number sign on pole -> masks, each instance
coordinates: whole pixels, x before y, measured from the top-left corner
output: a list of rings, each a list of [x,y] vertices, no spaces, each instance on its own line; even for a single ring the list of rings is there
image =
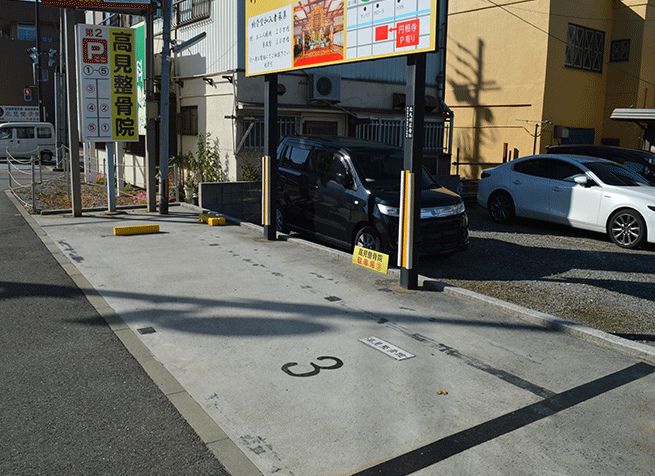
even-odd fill
[[[135,61],[136,53],[134,34],[134,29],[81,24],[77,28],[78,74],[78,84],[81,124],[82,141],[138,141],[137,114],[138,109],[136,67]]]

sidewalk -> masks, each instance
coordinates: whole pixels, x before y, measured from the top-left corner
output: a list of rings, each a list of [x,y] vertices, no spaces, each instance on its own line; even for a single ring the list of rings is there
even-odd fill
[[[11,202],[5,193],[0,193],[0,361],[0,472],[3,476],[114,475],[183,475],[230,476],[180,414],[111,330],[62,266],[75,277],[75,269],[47,238],[52,255],[21,215],[22,207]],[[97,307],[102,299],[90,297]],[[88,296],[92,289],[85,287]],[[26,217],[34,225],[34,218]]]
[[[621,341],[603,341],[601,346],[537,324],[547,317],[525,312],[532,322],[514,317],[524,310],[510,309],[497,302],[460,299],[455,289],[437,293],[438,283],[427,283],[418,291],[400,289],[396,272],[385,276],[351,264],[347,254],[317,246],[284,241],[267,242],[258,227],[231,225],[214,227],[199,223],[197,209],[172,206],[168,216],[138,212],[115,215],[95,213],[81,217],[32,217],[54,256],[62,256],[63,266],[164,393],[233,476],[263,474],[315,476],[340,474],[421,475],[448,474],[655,474],[655,390],[655,368],[646,349],[625,350]],[[113,236],[113,226],[159,224],[159,234]],[[395,360],[402,353],[410,358]]]

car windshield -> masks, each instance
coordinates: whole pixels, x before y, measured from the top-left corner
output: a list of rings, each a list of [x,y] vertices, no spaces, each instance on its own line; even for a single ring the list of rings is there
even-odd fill
[[[351,150],[350,156],[362,179],[369,188],[379,190],[400,190],[400,174],[404,167],[404,154],[402,150],[398,151],[392,149],[384,150],[385,149],[377,150],[359,149],[361,150]],[[422,185],[422,189],[430,189],[439,187],[424,170],[423,172]]]
[[[604,162],[588,162],[583,164],[590,170],[605,184],[617,186],[649,186],[649,184],[641,177],[621,165]]]

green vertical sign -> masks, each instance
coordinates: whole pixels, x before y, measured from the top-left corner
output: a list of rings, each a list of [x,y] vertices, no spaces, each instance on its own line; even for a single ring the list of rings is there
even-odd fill
[[[135,34],[135,41],[137,84],[138,122],[138,135],[146,135],[146,127],[147,119],[146,115],[145,76],[145,24],[143,22],[133,27]]]

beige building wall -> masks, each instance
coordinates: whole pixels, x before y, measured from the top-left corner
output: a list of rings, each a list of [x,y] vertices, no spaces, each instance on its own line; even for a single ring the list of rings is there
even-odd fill
[[[538,0],[522,2],[499,2],[497,7],[482,0],[450,2],[447,49],[446,79],[446,102],[455,113],[454,130],[453,158],[465,163],[502,162],[505,142],[509,150],[518,149],[521,155],[532,152],[534,144],[534,124],[542,120],[544,78],[546,73],[547,35],[549,17],[548,12],[549,0]],[[458,172],[464,177],[478,178],[483,167],[479,165],[462,165]]]
[[[488,165],[461,165],[459,171],[463,177],[478,178],[483,169],[503,160],[504,143],[512,153],[517,148],[520,156],[545,152],[545,147],[562,141],[554,133],[555,126],[577,129],[594,129],[594,143],[616,143],[628,147],[641,147],[641,128],[635,124],[612,121],[609,116],[616,107],[655,108],[655,0],[531,0],[491,4],[480,0],[450,1],[446,69],[447,83],[446,102],[455,113],[454,130],[454,161],[459,151],[459,162]],[[568,23],[605,32],[604,55],[602,73],[575,69],[565,66]],[[612,40],[630,39],[630,53],[628,62],[609,62]]]
[[[643,132],[640,126],[632,123],[612,121],[609,117],[615,108],[655,108],[655,47],[655,2],[651,0],[626,0],[614,2],[614,22],[612,32],[612,40],[630,39],[630,58],[628,62],[611,63],[608,70],[607,93],[603,130],[605,138],[619,138],[621,146],[637,148],[642,147],[641,137]]]

